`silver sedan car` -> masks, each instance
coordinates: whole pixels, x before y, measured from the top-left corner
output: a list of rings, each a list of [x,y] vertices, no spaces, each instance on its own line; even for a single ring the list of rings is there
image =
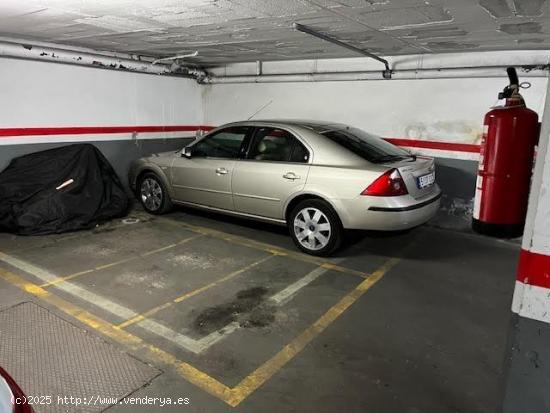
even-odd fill
[[[297,247],[308,254],[327,255],[336,250],[342,242],[345,229],[376,230],[400,230],[415,227],[429,220],[438,210],[441,192],[435,181],[434,162],[432,158],[416,156],[381,139],[354,127],[327,122],[287,120],[237,122],[221,126],[177,152],[159,154],[134,161],[130,171],[130,184],[147,212],[154,214],[166,213],[173,204],[181,204],[252,219],[287,225]]]

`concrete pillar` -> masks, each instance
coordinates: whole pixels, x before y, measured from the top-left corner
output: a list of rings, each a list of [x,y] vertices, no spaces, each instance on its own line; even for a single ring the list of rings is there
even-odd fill
[[[502,412],[509,413],[525,412],[534,413],[550,413],[550,148],[549,144],[550,128],[550,86],[547,91],[539,145],[530,194],[526,225],[517,272],[517,278],[512,306],[513,316],[508,357],[507,378]]]

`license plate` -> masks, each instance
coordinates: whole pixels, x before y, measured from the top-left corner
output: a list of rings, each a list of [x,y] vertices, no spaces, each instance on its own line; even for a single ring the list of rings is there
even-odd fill
[[[435,182],[435,172],[431,172],[431,173],[424,175],[421,176],[417,178],[417,184],[418,188],[422,189],[430,186],[434,184]]]

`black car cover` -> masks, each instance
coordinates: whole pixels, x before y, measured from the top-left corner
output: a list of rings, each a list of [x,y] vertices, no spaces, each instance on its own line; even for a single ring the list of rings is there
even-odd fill
[[[118,177],[109,163],[99,150],[91,144],[75,144],[23,156],[13,159],[6,169],[0,173],[0,231],[26,235],[59,233],[91,228],[100,223],[112,218],[125,216],[128,205],[128,197]]]

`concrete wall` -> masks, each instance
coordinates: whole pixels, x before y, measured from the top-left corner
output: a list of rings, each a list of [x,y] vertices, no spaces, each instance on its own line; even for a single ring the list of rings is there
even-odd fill
[[[181,147],[185,138],[193,135],[200,124],[216,126],[231,121],[246,119],[267,104],[255,118],[301,118],[327,120],[348,123],[388,138],[402,139],[401,146],[410,143],[410,151],[437,157],[438,180],[444,190],[441,212],[434,225],[459,229],[469,229],[478,156],[476,152],[482,130],[482,120],[489,107],[497,103],[497,94],[507,83],[507,78],[488,78],[267,83],[200,85],[189,79],[113,71],[68,65],[0,58],[0,114],[0,170],[14,156],[70,142],[83,141],[97,143],[125,181],[128,162],[137,157],[155,151],[170,150]],[[314,62],[272,63],[263,68],[279,74],[287,67],[304,71],[303,65],[320,70],[355,70],[375,63],[361,59],[343,59]],[[540,112],[545,100],[546,78],[528,77],[533,86],[524,93],[528,106]],[[468,63],[462,55],[417,60],[401,58],[399,65],[421,65],[425,67]],[[488,64],[509,55],[493,53],[490,58],[481,53],[472,64]],[[243,72],[242,64],[216,69],[218,75],[236,75]],[[143,126],[158,127],[155,132],[131,133]],[[121,127],[119,133],[105,132],[104,127]],[[91,127],[75,131],[59,129],[67,127]],[[173,126],[175,130],[163,131],[165,126]],[[27,128],[39,128],[30,134]],[[462,143],[470,148],[461,150]]]
[[[205,123],[218,124],[232,121],[246,119],[268,102],[273,101],[255,118],[300,118],[338,121],[359,127],[385,137],[405,138],[456,143],[479,143],[481,137],[483,116],[497,100],[497,95],[507,83],[505,78],[486,79],[451,79],[323,82],[204,85],[205,107]],[[544,104],[546,79],[531,78],[532,87],[524,91],[525,99],[531,108],[540,111]]]
[[[444,191],[441,214],[433,223],[439,226],[461,229],[469,228],[473,202],[478,154],[474,152],[457,151],[461,144],[479,144],[481,138],[483,118],[488,109],[497,103],[497,95],[507,83],[507,78],[476,78],[472,79],[456,79],[352,81],[244,84],[217,84],[205,86],[203,92],[205,104],[205,123],[215,125],[248,118],[263,106],[269,103],[255,118],[296,118],[328,120],[350,124],[388,138],[400,138],[410,140],[411,145],[435,142],[440,149],[408,148],[416,152],[437,157],[438,179]],[[543,109],[547,79],[543,78],[528,78],[533,87],[524,91],[524,96],[529,107],[539,112]]]
[[[141,157],[154,153],[170,151],[175,151],[182,148],[194,138],[171,138],[169,139],[141,139],[133,141],[129,140],[114,140],[108,139],[91,141],[92,144],[97,147],[110,162],[124,185],[129,190],[127,183],[129,167],[132,161]],[[0,171],[8,164],[10,160],[16,157],[30,153],[36,152],[70,144],[69,142],[52,143],[42,143],[19,145],[8,145],[0,146]]]
[[[517,272],[517,278],[511,310],[515,313],[510,335],[508,368],[508,379],[503,411],[507,413],[524,412],[541,413],[550,411],[550,230],[550,100],[546,101],[540,137],[539,149],[533,175],[526,224]]]
[[[188,79],[99,69],[68,65],[4,58],[0,58],[0,171],[15,156],[73,142],[85,141],[95,143],[109,159],[124,181],[126,181],[127,167],[131,160],[148,153],[172,149],[182,146],[179,138],[195,135],[192,125],[200,125],[202,121],[201,88],[194,80]],[[132,133],[143,126],[153,126],[156,132]],[[180,130],[163,132],[165,126],[186,126]],[[112,133],[106,127],[119,127],[119,133]]]

